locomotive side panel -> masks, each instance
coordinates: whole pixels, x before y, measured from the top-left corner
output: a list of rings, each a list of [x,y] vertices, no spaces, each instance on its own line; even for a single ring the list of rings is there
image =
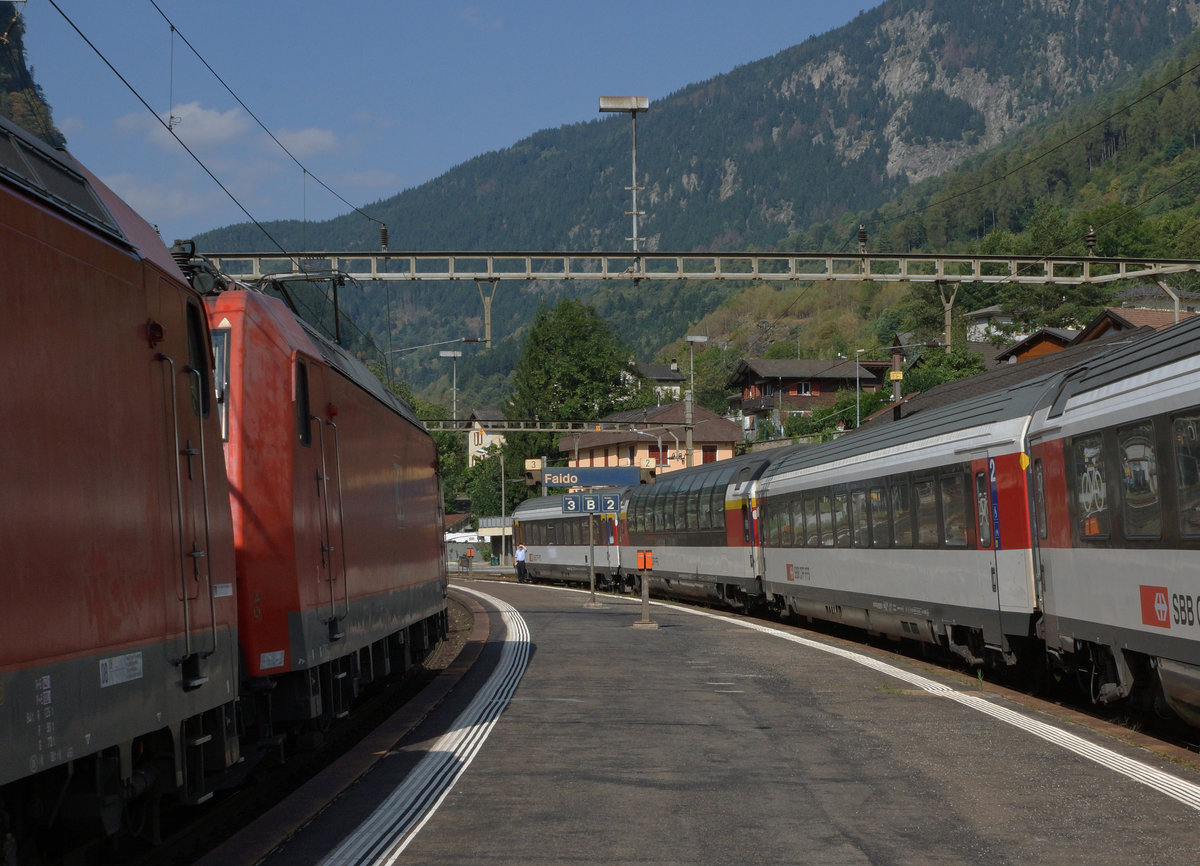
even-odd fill
[[[433,440],[413,422],[339,370],[350,363],[307,331],[281,302],[256,292],[230,289],[208,300],[213,327],[229,326],[229,464],[234,496],[245,665],[249,678],[284,677],[287,685],[268,699],[275,720],[305,719],[344,709],[356,685],[331,683],[374,677],[372,664],[331,671],[327,667],[385,639],[397,642],[370,655],[386,670],[408,629],[444,611],[445,575],[441,552],[441,501]]]
[[[150,734],[159,736],[169,755],[178,745],[182,720],[231,702],[236,694],[233,570],[228,501],[215,417],[192,397],[203,397],[209,360],[206,334],[198,300],[178,274],[170,274],[122,242],[115,230],[108,237],[57,212],[55,206],[0,184],[0,256],[6,267],[5,358],[9,374],[0,401],[9,423],[0,434],[0,448],[11,455],[0,505],[6,563],[6,626],[0,639],[0,675],[4,696],[4,743],[0,780],[8,782]],[[120,214],[124,236],[155,240],[153,233],[93,178],[79,172],[74,181]],[[171,262],[163,249],[154,262]]]

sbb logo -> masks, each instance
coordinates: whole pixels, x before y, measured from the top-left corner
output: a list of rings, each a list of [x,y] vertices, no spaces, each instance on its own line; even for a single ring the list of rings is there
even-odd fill
[[[1168,588],[1162,587],[1140,585],[1142,620],[1145,625],[1170,629],[1170,608],[1168,600]]]

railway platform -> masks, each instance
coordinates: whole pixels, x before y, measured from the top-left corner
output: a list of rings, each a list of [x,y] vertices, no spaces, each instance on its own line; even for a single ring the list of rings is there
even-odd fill
[[[983,863],[1194,864],[1200,851],[1200,756],[887,652],[760,620],[656,604],[650,610],[657,629],[633,628],[642,611],[637,600],[602,596],[600,607],[585,607],[586,592],[521,584],[501,579],[453,581],[453,592],[476,609],[477,633],[439,700],[405,726],[364,745],[359,762],[369,769],[310,821],[302,806],[281,808],[298,826],[263,862],[270,864],[438,863],[836,864]]]

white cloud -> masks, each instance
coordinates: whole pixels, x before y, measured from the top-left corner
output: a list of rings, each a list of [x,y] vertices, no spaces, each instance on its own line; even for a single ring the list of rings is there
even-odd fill
[[[162,183],[131,172],[123,172],[101,178],[105,184],[112,188],[124,201],[146,220],[154,224],[206,212],[224,198],[224,193],[200,192],[189,186],[178,183]]]
[[[86,128],[86,124],[81,118],[75,117],[67,117],[60,120],[55,118],[55,122],[60,131],[68,138],[69,144],[71,136],[77,132],[81,132]]]
[[[296,158],[301,160],[325,153],[331,153],[340,150],[341,145],[335,134],[330,129],[310,128],[300,130],[281,130],[276,133],[276,137]],[[271,148],[277,147],[274,142],[267,139],[264,146]]]
[[[224,112],[203,107],[196,101],[176,105],[171,112],[175,134],[191,149],[198,153],[208,153],[242,139],[252,127],[252,120],[238,107]],[[168,151],[179,147],[159,122],[142,113],[132,113],[119,118],[115,123],[117,130],[129,134],[145,132],[148,141]],[[168,117],[162,116],[163,123],[171,122]]]

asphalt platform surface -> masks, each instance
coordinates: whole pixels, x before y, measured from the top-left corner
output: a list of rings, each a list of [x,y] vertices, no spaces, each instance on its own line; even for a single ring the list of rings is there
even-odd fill
[[[569,864],[1188,864],[1200,863],[1200,761],[1195,753],[1165,747],[922,663],[790,627],[657,604],[650,611],[657,628],[634,627],[642,615],[638,600],[599,597],[600,607],[586,607],[587,593],[497,580],[454,579],[455,594],[468,597],[488,627],[452,683],[391,745],[369,744],[362,764],[368,771],[266,858],[264,863]],[[421,794],[415,807],[396,798],[433,756],[448,754],[447,731],[472,737],[468,752],[451,759],[443,789]],[[374,833],[386,840],[346,854],[347,841]],[[475,703],[494,713],[483,721],[463,721]],[[388,822],[405,809],[415,817],[402,830]]]

